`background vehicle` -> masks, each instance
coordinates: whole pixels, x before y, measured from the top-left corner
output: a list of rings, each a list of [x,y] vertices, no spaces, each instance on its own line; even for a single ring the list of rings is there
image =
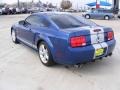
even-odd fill
[[[120,12],[119,10],[118,17],[120,20]]]
[[[5,15],[9,14],[10,12],[9,8],[5,7],[7,8],[2,8],[2,14]]]
[[[0,9],[0,15],[2,15],[2,9]]]
[[[36,7],[28,9],[29,14],[30,13],[34,13],[43,12],[48,11],[44,8],[41,8]]]
[[[40,59],[43,64],[47,66],[53,65],[56,61],[56,63],[65,64],[77,64],[94,61],[96,59],[102,58],[107,56],[111,56],[115,46],[115,42],[113,30],[111,28],[100,26],[94,23],[91,23],[91,21],[86,20],[83,18],[78,16],[74,16],[68,13],[52,12],[44,12],[40,13],[35,13],[27,17],[26,19],[19,22],[12,26],[11,30],[11,34],[13,42],[18,43],[18,42],[22,42],[31,47],[37,50],[38,50]]]
[[[5,7],[7,8],[2,8],[2,14],[5,15],[15,14],[16,13],[16,9],[15,8],[11,8]]]
[[[103,19],[108,20],[114,18],[114,13],[113,15],[112,10],[98,9],[94,10],[91,10],[83,14],[84,17],[88,19]]]

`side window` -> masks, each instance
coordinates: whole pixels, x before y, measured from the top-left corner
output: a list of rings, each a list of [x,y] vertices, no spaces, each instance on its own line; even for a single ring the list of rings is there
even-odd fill
[[[103,13],[105,11],[103,10],[99,10],[99,13]]]
[[[94,13],[98,13],[98,10],[94,10]]]
[[[26,20],[29,24],[42,27],[48,27],[49,26],[49,22],[45,19],[40,17],[40,16],[33,15],[33,16],[28,17]]]
[[[34,16],[30,16],[28,17],[27,17],[25,21],[30,24],[33,24],[34,20]]]

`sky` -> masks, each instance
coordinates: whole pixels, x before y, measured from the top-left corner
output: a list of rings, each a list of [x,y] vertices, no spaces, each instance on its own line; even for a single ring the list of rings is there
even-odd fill
[[[84,3],[95,1],[97,0],[69,0],[72,2],[77,3],[78,2],[83,4]],[[45,3],[47,2],[51,2],[55,4],[56,3],[57,4],[61,2],[63,0],[40,0],[41,1]],[[17,2],[17,0],[0,0],[0,4],[1,2],[11,4]],[[20,0],[21,1],[25,2],[29,2],[33,0]],[[113,0],[103,0],[106,1],[110,1],[111,2]],[[40,1],[38,0],[34,0],[35,2],[38,1]]]
[[[78,7],[82,7],[87,3],[92,2],[97,0],[70,0],[72,3],[74,8],[75,6],[77,8]],[[61,1],[63,0],[39,0],[44,3],[48,2],[52,2],[54,4],[52,5],[56,5],[59,6]],[[0,3],[6,3],[10,4],[18,2],[16,1],[18,0],[0,0]],[[18,1],[24,2],[31,2],[33,0],[20,0]],[[104,1],[109,1],[111,4],[112,0],[101,0]],[[38,0],[34,0],[34,2],[40,1]]]

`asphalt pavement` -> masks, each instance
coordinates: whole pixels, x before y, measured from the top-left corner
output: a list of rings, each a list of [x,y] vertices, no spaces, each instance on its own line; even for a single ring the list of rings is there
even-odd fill
[[[0,16],[0,90],[120,90],[120,20],[111,20],[107,21],[103,20],[91,20],[99,24],[105,26],[112,27],[115,33],[115,37],[117,41],[116,47],[111,57],[103,58],[103,60],[99,60],[93,63],[90,63],[83,65],[79,68],[78,68],[71,66],[67,68],[63,65],[57,65],[53,67],[47,67],[41,64],[38,54],[36,51],[23,44],[14,44],[11,39],[10,33],[10,29],[11,25],[17,22],[17,21],[25,19],[28,15],[11,15],[7,16]]]

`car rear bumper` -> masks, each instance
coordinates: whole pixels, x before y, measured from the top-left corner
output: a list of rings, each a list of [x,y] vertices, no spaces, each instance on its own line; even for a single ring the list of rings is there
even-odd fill
[[[92,45],[87,46],[85,47],[73,48],[69,47],[68,49],[64,50],[64,52],[62,52],[62,54],[58,56],[59,55],[56,55],[54,60],[58,63],[63,64],[78,64],[87,62],[91,62],[96,59],[102,58],[108,56],[113,52],[116,42],[115,40],[113,40],[103,43]],[[97,48],[94,47],[95,46],[100,45],[100,44],[104,46],[101,47],[101,48],[105,48],[103,49],[105,50],[103,55],[96,57],[95,56],[95,52]],[[100,47],[98,47],[98,49],[100,49]],[[105,43],[107,46],[104,45]]]

